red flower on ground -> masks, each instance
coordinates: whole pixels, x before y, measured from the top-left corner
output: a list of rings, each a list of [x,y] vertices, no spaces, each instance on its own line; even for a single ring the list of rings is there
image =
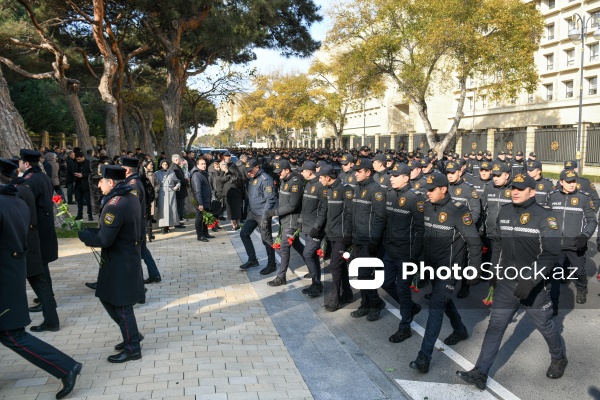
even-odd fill
[[[62,203],[63,200],[61,196],[60,195],[56,195],[52,197],[52,201],[56,204],[58,205]]]

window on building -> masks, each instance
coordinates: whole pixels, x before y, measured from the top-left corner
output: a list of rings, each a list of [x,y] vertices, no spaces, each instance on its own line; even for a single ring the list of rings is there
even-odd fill
[[[590,13],[591,24],[591,28],[596,28],[600,26],[600,10],[596,11],[594,11]]]
[[[473,97],[467,97],[466,101],[468,109],[469,110],[473,110]]]
[[[600,61],[600,57],[599,52],[600,54],[600,48],[599,43],[595,43],[588,46],[589,47],[590,57],[590,61]]]
[[[545,57],[546,59],[547,71],[549,71],[553,70],[554,62],[554,54],[546,54]]]
[[[553,84],[544,84],[546,95],[546,100],[550,101],[553,100]]]
[[[588,80],[589,90],[589,95],[596,95],[597,93],[597,77],[588,77],[587,80]]]
[[[564,82],[565,88],[565,97],[568,98],[572,98],[573,96],[573,82],[572,80],[570,81],[566,81]]]
[[[546,26],[546,37],[547,41],[550,41],[554,39],[555,31],[555,25],[553,24]]]
[[[488,106],[487,97],[486,95],[482,95],[480,96],[482,107],[483,108],[487,108]]]
[[[528,103],[533,103],[534,98],[534,94],[532,93],[528,93]]]
[[[550,9],[554,9],[556,5],[556,4],[555,0],[548,0],[548,8]]]
[[[565,49],[566,61],[566,65],[569,66],[573,66],[575,63],[575,53],[574,49],[567,49],[566,51]]]

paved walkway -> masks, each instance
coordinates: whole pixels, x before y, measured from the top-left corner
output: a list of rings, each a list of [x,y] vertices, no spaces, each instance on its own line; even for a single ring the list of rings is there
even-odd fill
[[[60,239],[60,260],[50,264],[61,322],[61,332],[37,334],[41,338],[83,363],[83,369],[71,399],[101,400],[134,399],[312,399],[311,393],[245,272],[239,270],[240,259],[226,232],[221,231],[208,243],[197,243],[191,222],[189,228],[158,236],[149,246],[162,274],[162,283],[148,285],[147,303],[136,307],[135,312],[141,332],[145,334],[142,360],[120,364],[109,364],[105,358],[114,353],[113,346],[121,340],[118,328],[110,319],[93,293],[83,283],[94,281],[98,269],[91,251],[75,239]],[[53,399],[61,386],[60,381],[31,365],[4,347],[0,347],[0,400]],[[42,314],[32,314],[33,324],[42,323]],[[34,294],[28,290],[30,305]]]

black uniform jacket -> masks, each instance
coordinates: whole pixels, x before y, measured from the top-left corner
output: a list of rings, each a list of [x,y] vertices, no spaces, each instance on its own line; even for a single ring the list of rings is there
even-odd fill
[[[37,215],[34,195],[28,187],[24,185],[25,181],[21,178],[16,178],[11,181],[10,184],[15,185],[20,196],[28,206],[30,219],[29,230],[27,240],[27,276],[29,277],[43,273],[43,267],[40,246],[40,239],[38,234]]]
[[[394,257],[400,257],[407,261],[420,259],[423,245],[424,217],[424,209],[425,197],[408,184],[401,189],[390,189],[387,194],[386,203],[387,223],[384,241],[386,253]]]
[[[302,209],[303,193],[303,180],[296,173],[292,173],[286,178],[281,180],[279,194],[279,203],[275,215],[278,215],[282,227],[291,228],[298,228],[298,220]]]
[[[345,237],[352,237],[352,229],[351,210],[353,206],[354,189],[350,185],[346,185],[338,178],[327,188],[326,207],[326,222],[325,233],[328,239],[332,241],[337,241],[341,240]]]
[[[353,201],[354,206],[352,212],[352,229],[353,243],[362,245],[369,244],[379,245],[382,241],[386,224],[386,193],[383,188],[370,177],[358,183],[355,189]]]

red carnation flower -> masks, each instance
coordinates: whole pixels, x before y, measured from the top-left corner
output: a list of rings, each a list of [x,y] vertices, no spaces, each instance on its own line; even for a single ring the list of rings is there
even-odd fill
[[[60,195],[56,195],[52,197],[52,201],[56,204],[58,205],[62,203],[63,200],[61,196]]]

